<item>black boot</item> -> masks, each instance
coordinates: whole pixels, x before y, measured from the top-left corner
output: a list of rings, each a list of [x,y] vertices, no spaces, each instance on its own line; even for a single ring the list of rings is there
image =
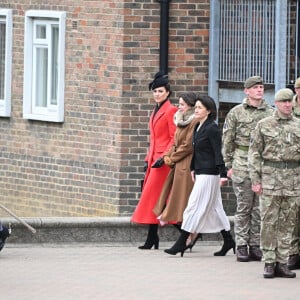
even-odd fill
[[[152,248],[154,244],[155,249],[158,249],[159,247],[159,239],[157,231],[158,231],[158,224],[150,224],[148,229],[148,233],[146,241],[144,245],[137,248],[142,249],[146,249],[148,250]]]
[[[166,249],[163,251],[169,254],[174,255],[175,255],[179,252],[181,252],[181,256],[183,256],[184,253],[187,248],[186,244],[186,240],[187,240],[190,234],[189,232],[182,230],[180,237],[178,239],[172,247],[173,248],[167,249]]]
[[[249,260],[249,254],[247,245],[240,245],[242,246],[237,246],[237,261],[242,262],[248,262]]]
[[[293,272],[288,269],[287,264],[277,262],[275,268],[275,277],[291,278],[295,278],[296,277],[296,273]]]
[[[214,253],[214,256],[225,256],[230,249],[233,249],[234,254],[235,252],[235,242],[232,237],[230,231],[228,231],[222,230],[221,232],[224,242],[223,246],[222,247],[219,251]]]
[[[263,276],[265,278],[274,278],[275,274],[275,267],[274,265],[276,264],[272,263],[265,263],[264,271]]]
[[[296,255],[290,255],[288,260],[287,265],[290,270],[300,269],[300,258],[299,254],[294,254]]]
[[[180,232],[182,232],[181,225],[182,224],[177,223],[175,224],[171,224]]]
[[[190,249],[190,252],[192,252],[192,249],[198,240],[198,239],[203,240],[202,234],[200,233],[198,233],[196,237],[193,239],[191,241],[187,246],[187,249]]]
[[[250,246],[249,249],[249,260],[254,261],[261,261],[262,259],[263,253],[262,255],[262,250],[261,250],[259,245],[254,245],[256,246]]]
[[[9,237],[10,234],[8,228],[6,228],[6,227],[2,225],[2,230],[0,232],[0,251],[2,250],[5,244],[6,238]]]

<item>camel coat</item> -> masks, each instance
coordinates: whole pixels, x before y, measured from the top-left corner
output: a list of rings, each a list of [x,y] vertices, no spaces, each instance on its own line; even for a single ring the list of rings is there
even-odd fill
[[[183,213],[187,205],[189,196],[193,187],[193,183],[190,170],[190,166],[193,152],[193,147],[192,142],[195,124],[197,122],[193,121],[184,127],[177,127],[175,135],[175,142],[173,146],[166,155],[170,157],[171,161],[175,163],[175,165],[168,175],[157,203],[153,211],[157,217],[161,215],[160,220],[167,222],[174,223],[182,222],[183,217]]]
[[[158,224],[157,216],[153,213],[153,209],[159,197],[162,188],[170,169],[167,165],[163,164],[163,166],[159,168],[150,168],[158,158],[162,158],[172,146],[174,142],[174,136],[176,128],[173,119],[177,109],[168,99],[160,108],[154,116],[154,111],[151,115],[149,123],[150,137],[150,144],[148,152],[144,161],[148,162],[148,167],[145,176],[141,197],[133,215],[131,221],[135,223],[148,224]]]

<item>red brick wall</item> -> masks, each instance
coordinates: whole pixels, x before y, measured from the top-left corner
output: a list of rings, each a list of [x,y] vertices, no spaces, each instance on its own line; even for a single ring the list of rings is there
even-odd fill
[[[148,83],[159,68],[159,51],[160,3],[154,0],[114,0],[88,1],[56,0],[42,1],[49,4],[36,4],[29,0],[1,0],[1,8],[13,8],[13,71],[12,94],[12,116],[8,118],[0,118],[0,141],[1,145],[0,158],[0,201],[21,216],[107,216],[131,214],[140,196],[139,182],[142,177],[142,166],[148,143],[148,134],[147,123],[153,106],[152,95],[147,89]],[[23,120],[22,116],[24,41],[24,14],[28,9],[59,10],[67,11],[65,89],[65,122],[61,124]],[[186,90],[207,92],[208,76],[209,0],[202,1],[192,0],[188,1],[172,0],[170,4],[169,75],[173,91],[172,100],[175,104],[179,93]]]
[[[1,202],[10,207],[21,216],[64,216],[115,215],[119,213],[119,176],[123,123],[122,108],[123,99],[122,94],[123,50],[122,5],[119,1],[42,1],[50,4],[35,4],[31,1],[3,0],[1,7],[13,9],[13,71],[12,94],[12,118],[0,119],[1,134],[0,175]],[[67,11],[65,87],[65,122],[61,124],[23,120],[22,115],[24,23],[25,11],[31,9],[42,10],[60,10]]]
[[[131,134],[130,139],[132,143],[128,153],[124,156],[124,165],[129,158],[131,166],[124,166],[121,170],[124,174],[124,180],[121,180],[121,187],[125,191],[119,195],[122,204],[121,211],[125,213],[133,210],[139,198],[139,181],[142,177],[141,167],[143,163],[148,143],[148,136],[147,123],[153,106],[152,93],[146,90],[151,77],[159,70],[159,43],[160,21],[160,4],[156,1],[126,1],[124,13],[124,24],[126,40],[124,44],[124,76],[123,95],[128,98],[128,104],[126,108],[131,109],[134,116],[127,124]],[[207,92],[208,78],[208,55],[209,33],[209,1],[188,1],[184,2],[171,0],[169,7],[169,75],[170,81],[173,92],[171,99],[176,105],[178,95],[183,91],[189,90]]]

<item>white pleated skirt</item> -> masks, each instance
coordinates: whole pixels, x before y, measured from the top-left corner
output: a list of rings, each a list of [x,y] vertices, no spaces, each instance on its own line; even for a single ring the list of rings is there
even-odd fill
[[[227,231],[230,230],[230,224],[223,207],[220,186],[220,175],[196,175],[196,178],[194,186],[189,198],[188,203],[183,215],[182,229],[192,233],[212,233],[219,232],[224,229]]]

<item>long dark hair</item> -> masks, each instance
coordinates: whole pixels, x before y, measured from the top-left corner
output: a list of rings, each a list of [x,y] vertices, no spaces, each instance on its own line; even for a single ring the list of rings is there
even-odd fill
[[[197,97],[196,93],[192,92],[185,92],[181,94],[178,97],[183,99],[185,103],[192,107],[196,106],[195,105],[195,102],[197,98]]]
[[[195,102],[200,101],[205,108],[210,111],[208,118],[211,119],[216,120],[217,116],[217,108],[214,99],[207,95],[204,95],[198,94]]]

